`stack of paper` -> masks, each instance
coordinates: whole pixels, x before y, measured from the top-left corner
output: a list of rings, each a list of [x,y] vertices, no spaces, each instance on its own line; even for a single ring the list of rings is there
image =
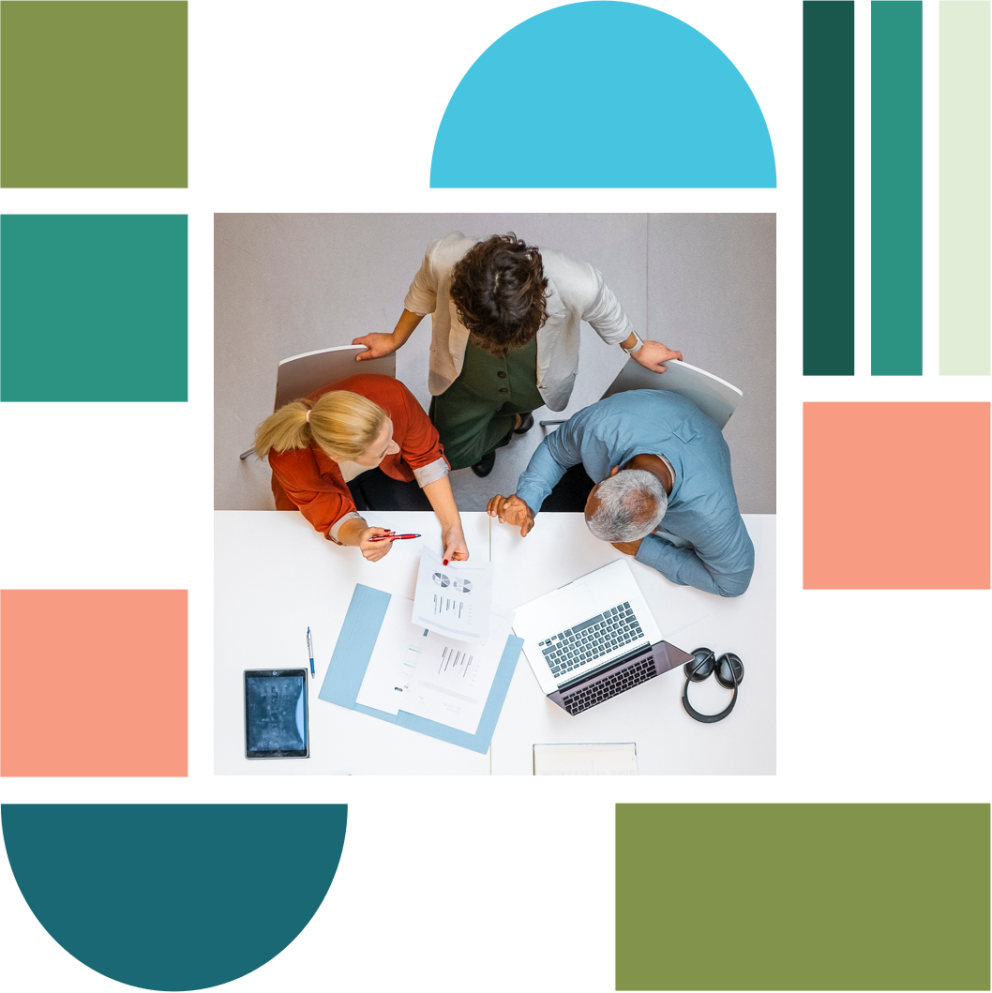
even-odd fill
[[[389,604],[356,699],[358,704],[392,714],[404,711],[471,734],[476,734],[510,632],[511,620],[509,612],[500,608],[486,609],[486,624],[489,636],[483,644],[475,644],[432,631],[409,621],[415,602],[393,595]]]

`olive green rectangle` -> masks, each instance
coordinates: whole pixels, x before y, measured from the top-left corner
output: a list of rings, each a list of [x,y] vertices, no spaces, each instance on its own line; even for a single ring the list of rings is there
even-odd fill
[[[622,990],[989,990],[990,809],[988,804],[619,804],[616,809],[616,989]]]
[[[0,186],[7,188],[172,188],[187,186],[187,2],[171,0],[4,0],[0,4]]]
[[[939,52],[940,250],[939,371],[941,375],[990,375],[990,367],[990,121],[990,5],[988,0],[942,0],[939,7]]]

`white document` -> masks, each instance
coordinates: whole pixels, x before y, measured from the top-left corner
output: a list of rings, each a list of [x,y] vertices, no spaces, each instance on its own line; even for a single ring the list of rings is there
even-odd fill
[[[611,743],[607,744],[537,744],[533,746],[534,775],[637,775],[636,743]]]
[[[472,644],[428,630],[409,621],[413,601],[393,595],[390,601],[356,701],[362,705],[394,714],[401,710],[471,734],[476,733],[510,632],[510,610],[493,606],[489,625],[490,636],[485,645]]]
[[[413,623],[444,635],[479,644],[487,640],[492,596],[492,568],[491,563],[451,562],[445,567],[439,554],[426,546],[422,553],[417,579],[412,616]]]

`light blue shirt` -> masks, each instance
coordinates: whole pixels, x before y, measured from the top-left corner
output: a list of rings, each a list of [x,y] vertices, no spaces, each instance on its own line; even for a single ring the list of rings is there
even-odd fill
[[[658,570],[673,582],[724,596],[738,596],[747,589],[754,567],[754,548],[738,508],[732,479],[729,449],[718,427],[690,401],[671,392],[651,389],[623,392],[584,408],[542,442],[519,480],[516,493],[536,513],[568,467],[581,463],[593,481],[605,480],[614,466],[622,466],[637,454],[664,456],[674,469],[675,480],[660,528],[691,542],[692,548],[678,547],[658,534],[649,534],[642,542],[635,559]]]

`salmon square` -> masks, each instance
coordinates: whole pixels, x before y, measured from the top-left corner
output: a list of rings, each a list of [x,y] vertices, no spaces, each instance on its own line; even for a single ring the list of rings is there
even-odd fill
[[[50,777],[166,777],[187,775],[187,591],[181,590],[0,590],[0,775]]]
[[[804,403],[804,589],[990,589],[990,403],[879,402],[875,403]]]

